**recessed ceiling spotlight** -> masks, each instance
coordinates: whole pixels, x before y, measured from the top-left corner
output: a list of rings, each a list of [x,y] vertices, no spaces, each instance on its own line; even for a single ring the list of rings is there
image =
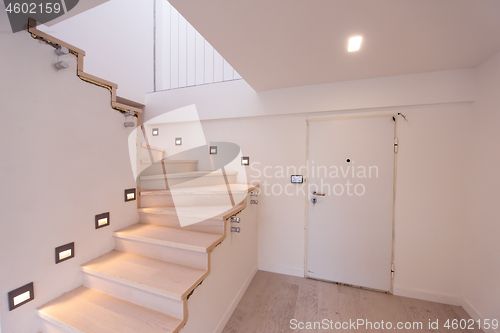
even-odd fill
[[[360,47],[362,41],[362,37],[361,36],[357,36],[349,39],[348,52],[352,52],[357,51],[361,48]]]

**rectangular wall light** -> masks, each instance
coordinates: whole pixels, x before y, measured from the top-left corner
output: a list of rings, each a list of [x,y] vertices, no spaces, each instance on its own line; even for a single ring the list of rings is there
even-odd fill
[[[74,258],[75,254],[74,247],[74,242],[55,248],[55,254],[56,264],[58,264],[69,259]]]
[[[249,157],[242,157],[242,165],[249,165]]]
[[[175,145],[182,145],[182,138],[175,138]]]
[[[34,285],[32,281],[31,283],[12,291],[8,293],[9,309],[11,311],[29,302],[30,301],[34,300]]]
[[[108,212],[106,213],[100,214],[95,216],[95,228],[97,229],[111,225],[110,224],[110,213]]]
[[[125,192],[125,202],[136,200],[136,189],[134,188],[130,189],[126,189]]]
[[[157,128],[153,128],[152,131],[152,136],[158,136],[159,134],[159,129]]]
[[[210,154],[217,154],[217,146],[210,146]]]
[[[361,36],[357,36],[349,39],[348,52],[352,52],[357,51],[361,48],[360,47],[362,41],[362,37]]]

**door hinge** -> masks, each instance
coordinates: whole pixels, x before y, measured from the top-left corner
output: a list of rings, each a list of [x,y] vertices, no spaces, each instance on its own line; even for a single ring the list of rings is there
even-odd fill
[[[394,138],[394,152],[397,153],[398,153],[398,138]]]
[[[391,276],[392,280],[394,277],[395,269],[394,264],[391,264]]]

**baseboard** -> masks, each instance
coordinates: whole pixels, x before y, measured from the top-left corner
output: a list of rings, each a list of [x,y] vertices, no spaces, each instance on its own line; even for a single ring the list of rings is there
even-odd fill
[[[295,276],[300,277],[304,277],[304,270],[302,269],[291,268],[272,264],[262,263],[258,262],[258,269],[264,271],[281,274]]]
[[[214,333],[221,333],[224,329],[231,316],[242,298],[258,270],[258,265],[256,265],[252,270],[250,275],[236,296],[231,305],[222,319],[218,325]]]
[[[462,303],[461,305],[464,310],[469,314],[471,318],[475,320],[476,321],[480,319],[483,323],[485,318],[479,314],[479,313],[467,300],[463,299],[462,298]],[[499,328],[495,330],[493,328],[487,329],[482,328],[482,330],[486,333],[500,333],[500,328]],[[486,318],[489,319],[498,319],[496,318]]]
[[[426,291],[409,288],[394,286],[394,295],[408,297],[422,300],[442,303],[457,306],[461,306],[463,302],[462,298],[456,296]]]

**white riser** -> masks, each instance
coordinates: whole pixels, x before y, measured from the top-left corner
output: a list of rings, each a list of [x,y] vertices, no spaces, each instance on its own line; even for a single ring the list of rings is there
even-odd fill
[[[166,314],[180,319],[184,318],[184,302],[165,297],[145,291],[141,290],[99,277],[83,272],[83,285],[87,287],[107,294],[120,299]]]
[[[170,227],[179,228],[196,231],[217,234],[223,234],[224,230],[224,223],[221,219],[213,220],[208,220],[194,224],[183,227],[180,226],[179,222],[177,217],[173,216],[169,216],[159,215],[144,213],[139,212],[140,219],[140,223],[153,224],[166,226]]]
[[[120,238],[115,236],[115,250],[147,257],[194,268],[208,270],[208,254],[164,246],[131,240]]]
[[[180,173],[197,171],[197,163],[170,163],[166,160],[164,164],[166,174]],[[149,163],[146,164],[144,163],[141,164],[141,176],[154,175],[160,175],[164,173],[163,166],[161,162],[157,162],[153,164]]]
[[[225,177],[221,174],[219,175],[215,175],[196,177],[172,178],[173,177],[168,178],[168,184],[170,188],[181,188],[198,187],[207,186],[222,185],[226,184]],[[144,189],[166,189],[165,179],[149,180],[145,180],[141,179],[141,187]],[[227,177],[229,183],[237,183],[237,174],[228,174]]]

